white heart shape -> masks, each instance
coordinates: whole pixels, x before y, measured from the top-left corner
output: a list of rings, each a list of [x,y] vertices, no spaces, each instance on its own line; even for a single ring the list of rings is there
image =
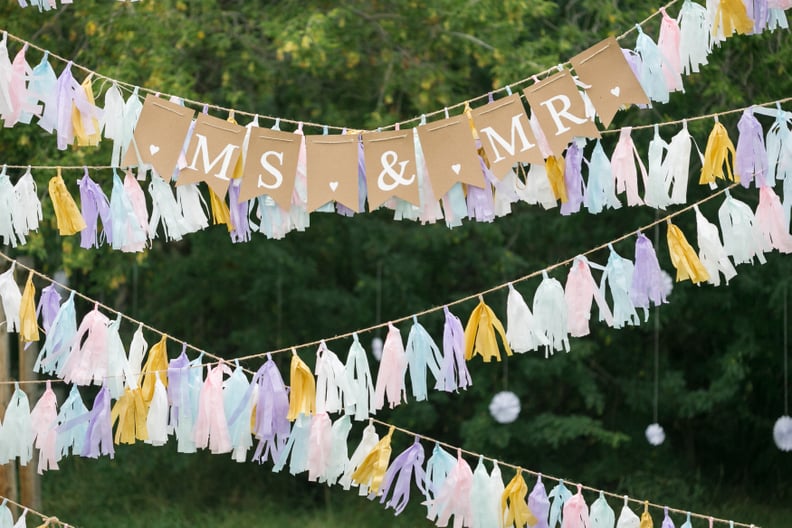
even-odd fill
[[[618,97],[620,93],[620,87],[618,86],[613,87],[615,88],[610,89],[610,93],[615,97]]]
[[[150,144],[149,149],[151,155],[153,156],[155,155],[159,152],[160,148],[157,146],[156,145]]]
[[[330,183],[329,181],[329,186],[334,193],[338,187],[339,183],[336,181],[331,181]]]
[[[461,170],[461,164],[457,163],[458,164],[453,164],[451,167],[454,173],[458,175],[460,175],[459,174]]]

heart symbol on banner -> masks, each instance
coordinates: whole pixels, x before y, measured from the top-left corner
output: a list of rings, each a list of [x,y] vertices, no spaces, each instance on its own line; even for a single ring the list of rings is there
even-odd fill
[[[451,168],[456,175],[460,175],[459,174],[461,170],[461,164],[457,163],[452,165]]]
[[[610,89],[610,93],[615,97],[618,97],[620,93],[620,87],[618,86],[613,87],[615,88]]]
[[[331,181],[333,182],[329,182],[329,186],[334,193],[338,187],[339,184],[338,181]]]
[[[153,156],[157,154],[160,150],[160,149],[158,146],[151,144],[149,147],[150,154]]]

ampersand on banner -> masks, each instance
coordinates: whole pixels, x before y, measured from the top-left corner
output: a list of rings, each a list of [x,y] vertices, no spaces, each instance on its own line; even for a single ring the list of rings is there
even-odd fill
[[[404,173],[409,161],[403,161],[399,162],[397,153],[391,149],[382,154],[380,158],[383,169],[378,176],[378,187],[382,190],[386,192],[392,191],[401,185],[409,185],[413,183],[415,179],[414,173],[408,178],[404,178]],[[399,168],[398,172],[394,171],[394,166],[398,164]],[[388,177],[391,183],[386,183],[386,177]]]
[[[420,205],[419,188],[415,168],[414,144],[411,131],[400,131],[396,131],[367,133],[363,135],[363,142],[364,146],[369,209],[374,210],[392,197],[397,197],[415,205]]]

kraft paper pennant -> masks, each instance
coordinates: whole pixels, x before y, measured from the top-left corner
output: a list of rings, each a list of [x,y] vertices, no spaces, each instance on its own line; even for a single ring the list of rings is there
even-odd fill
[[[428,171],[429,176],[435,196],[439,198],[446,194],[455,183],[460,182],[483,188],[485,184],[483,174],[477,153],[476,145],[471,131],[469,119],[464,115],[460,115],[418,127],[418,132]]]
[[[572,65],[580,80],[589,86],[586,91],[593,104],[602,123],[605,127],[609,126],[614,116],[622,105],[648,105],[650,102],[624,55],[615,37],[610,37],[570,59]]]
[[[229,186],[233,171],[242,150],[247,129],[237,124],[201,113],[196,120],[195,127],[185,156],[188,165],[179,172],[178,185],[205,181],[220,199],[224,198]]]
[[[525,89],[524,93],[532,111],[537,117],[540,127],[543,132],[554,155],[560,156],[571,140],[575,137],[585,137],[600,138],[599,132],[595,124],[586,117],[585,104],[579,93],[571,74],[568,70],[564,70],[532,86]]]
[[[531,128],[523,105],[518,94],[514,94],[507,97],[472,110],[473,120],[493,173],[498,179],[502,179],[517,162],[530,163],[544,163],[543,157]]]
[[[253,127],[251,129],[245,165],[243,172],[239,200],[243,202],[265,194],[269,195],[278,205],[282,210],[289,210],[296,174],[299,151],[303,135],[275,130]]]
[[[358,135],[307,135],[306,140],[306,153],[307,157],[306,166],[308,195],[307,200],[308,212],[312,212],[330,201],[335,201],[359,213],[358,153]]]
[[[122,164],[124,167],[135,166],[140,163],[151,166],[164,180],[169,181],[177,164],[194,112],[190,109],[149,94],[146,98],[130,144],[127,148]]]
[[[413,135],[411,130],[398,130],[398,131],[366,133],[362,136],[363,140],[369,209],[374,210],[390,198],[395,196],[420,207],[419,189],[416,173],[416,167]]]

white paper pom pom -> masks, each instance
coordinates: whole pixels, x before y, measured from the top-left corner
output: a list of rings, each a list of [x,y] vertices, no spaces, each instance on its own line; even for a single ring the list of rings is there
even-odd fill
[[[773,430],[773,435],[775,443],[780,450],[787,452],[792,450],[792,417],[786,415],[779,418],[775,423]]]
[[[506,424],[514,422],[520,413],[521,407],[519,399],[517,395],[510,391],[503,391],[496,394],[489,405],[489,410],[494,419],[499,423]]]
[[[649,443],[654,446],[658,446],[664,443],[665,437],[665,433],[663,428],[657,423],[653,423],[646,428],[645,435]]]

